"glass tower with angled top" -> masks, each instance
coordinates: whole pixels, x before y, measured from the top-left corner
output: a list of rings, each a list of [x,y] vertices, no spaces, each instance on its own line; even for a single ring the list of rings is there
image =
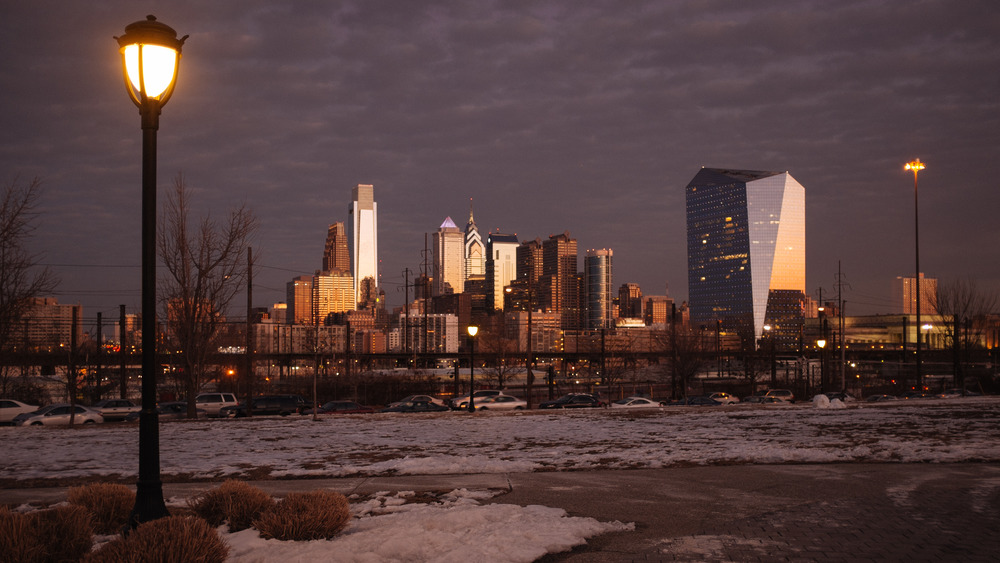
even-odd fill
[[[723,328],[737,332],[745,345],[754,345],[763,337],[764,325],[772,326],[771,334],[777,345],[788,348],[796,346],[804,316],[802,308],[805,290],[805,188],[787,173],[745,170],[702,168],[686,187],[689,304],[692,324],[710,327],[720,320]]]

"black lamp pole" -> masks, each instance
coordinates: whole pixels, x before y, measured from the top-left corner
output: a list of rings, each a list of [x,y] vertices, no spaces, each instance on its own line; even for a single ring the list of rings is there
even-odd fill
[[[474,369],[475,359],[474,361],[476,335],[478,331],[478,326],[468,326],[468,332],[471,340],[470,353],[470,395],[468,403],[468,412],[472,413],[475,412],[474,397]]]
[[[169,515],[163,499],[159,452],[158,415],[156,408],[157,375],[156,288],[156,175],[157,132],[160,110],[172,93],[182,44],[188,36],[179,39],[172,28],[156,21],[155,17],[149,15],[146,20],[126,25],[124,36],[116,37],[123,59],[126,85],[130,96],[140,110],[142,134],[142,230],[141,240],[142,260],[142,404],[139,419],[139,465],[135,504],[129,519],[130,527]],[[160,81],[161,90],[155,92],[151,90],[156,80],[152,73],[159,69],[154,68],[158,61],[169,65],[172,57],[169,82]]]

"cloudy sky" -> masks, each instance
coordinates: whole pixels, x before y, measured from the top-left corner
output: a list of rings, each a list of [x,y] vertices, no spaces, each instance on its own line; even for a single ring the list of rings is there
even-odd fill
[[[151,13],[187,39],[176,92],[161,114],[158,155],[161,202],[177,174],[183,174],[198,212],[220,216],[245,201],[262,220],[256,242],[255,306],[283,301],[286,280],[319,269],[327,224],[346,220],[352,186],[373,183],[378,206],[382,282],[391,305],[402,304],[403,269],[419,270],[423,240],[449,216],[463,226],[472,200],[479,229],[515,233],[523,240],[569,231],[581,248],[614,249],[614,284],[637,282],[645,292],[687,299],[684,187],[701,166],[787,171],[807,188],[807,290],[833,292],[840,261],[849,313],[890,312],[890,281],[914,271],[913,179],[902,164],[918,157],[928,165],[920,177],[921,267],[928,275],[946,280],[969,276],[988,288],[1000,288],[1000,198],[990,165],[1000,156],[1000,9],[991,1],[597,1],[288,1],[6,1],[0,9],[0,181],[40,177],[45,187],[32,246],[60,277],[59,302],[81,302],[88,317],[117,314],[118,303],[139,309],[141,138],[139,115],[125,91],[114,36]]]

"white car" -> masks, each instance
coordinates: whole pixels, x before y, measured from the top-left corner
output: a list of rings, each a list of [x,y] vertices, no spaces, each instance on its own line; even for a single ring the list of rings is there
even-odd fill
[[[649,399],[650,398],[632,396],[634,397],[628,397],[611,403],[611,408],[650,408],[663,406],[660,402]]]
[[[498,390],[477,390],[472,395],[475,399],[475,403],[478,404],[481,399],[502,394],[502,392]],[[463,409],[468,407],[469,395],[460,397],[454,398],[449,401],[448,404],[451,408]]]
[[[137,413],[142,409],[130,400],[124,399],[106,399],[97,402],[91,407],[100,412],[106,421],[119,420],[125,420],[130,414]]]
[[[527,408],[527,402],[509,395],[501,394],[475,398],[475,406],[477,410],[522,410]]]
[[[729,393],[723,392],[716,392],[718,393],[713,393],[708,397],[722,404],[726,405],[740,403],[740,398],[736,396]]]
[[[13,424],[13,419],[18,415],[24,413],[30,413],[38,410],[38,406],[26,404],[22,402],[10,399],[0,399],[0,424]]]
[[[39,409],[32,413],[24,413],[14,418],[16,426],[66,425],[70,424],[72,413],[73,424],[84,424],[103,423],[104,419],[100,412],[94,409],[80,405],[54,404]]]
[[[196,396],[196,409],[203,409],[208,417],[221,417],[220,410],[226,407],[232,406],[234,407],[239,405],[239,401],[234,393],[228,393],[213,392],[209,393],[203,393]]]

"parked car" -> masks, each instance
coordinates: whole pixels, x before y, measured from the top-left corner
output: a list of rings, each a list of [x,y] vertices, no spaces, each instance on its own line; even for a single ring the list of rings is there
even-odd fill
[[[254,398],[251,404],[250,415],[255,416],[287,416],[293,414],[301,413],[301,407],[299,401],[295,396],[285,395],[274,395]],[[222,417],[236,418],[248,416],[247,404],[238,404],[240,405],[223,407],[219,412]]]
[[[15,417],[15,424],[19,426],[64,425],[69,425],[72,413],[73,424],[86,424],[103,423],[104,419],[100,412],[94,409],[80,405],[56,404],[43,407],[31,413],[23,413]]]
[[[599,407],[604,406],[604,402],[595,394],[583,393],[571,393],[552,401],[546,401],[539,404],[539,409],[557,409],[576,408]]]
[[[15,417],[20,414],[34,412],[40,408],[35,405],[31,405],[12,399],[0,399],[0,424],[11,425]]]
[[[356,414],[375,413],[374,409],[370,407],[362,405],[354,401],[340,400],[335,401],[330,401],[320,406],[317,413],[321,415],[328,414]],[[310,408],[302,411],[303,415],[312,415],[314,409]]]
[[[479,402],[480,398],[495,396],[502,394],[501,390],[476,390],[472,395],[475,399],[475,403]],[[469,400],[469,395],[465,395],[465,396],[453,398],[447,404],[453,408],[456,409],[466,408]]]
[[[774,397],[762,395],[755,395],[743,398],[742,402],[748,404],[784,404],[787,403],[778,397]]]
[[[615,408],[643,408],[660,407],[664,405],[660,402],[647,398],[634,396],[621,399],[610,404],[610,407]]]
[[[721,403],[707,396],[691,396],[684,399],[675,400],[665,404],[668,406],[716,406],[721,405]]]
[[[196,406],[206,411],[208,417],[217,417],[222,416],[220,412],[223,408],[231,406],[236,406],[240,403],[234,393],[227,393],[214,392],[210,393],[203,393],[196,396]]]
[[[451,409],[447,406],[438,402],[431,401],[429,396],[418,396],[413,400],[406,400],[395,403],[379,412],[388,413],[393,412],[406,413],[439,412],[450,411]]]
[[[823,394],[830,400],[837,399],[843,402],[853,401],[855,399],[845,392],[827,392]]]
[[[92,407],[101,413],[105,421],[119,421],[124,420],[132,413],[138,413],[142,408],[129,399],[104,399],[95,403]]]
[[[864,400],[867,402],[877,402],[892,401],[897,400],[897,396],[886,394],[878,394],[869,396]]]
[[[158,421],[187,419],[187,401],[172,401],[157,404]],[[140,412],[129,413],[125,420],[129,422],[134,422],[139,420],[140,416]],[[196,408],[196,418],[203,418],[207,417],[207,413],[204,409]]]
[[[522,410],[527,408],[527,402],[516,397],[504,394],[486,396],[481,398],[477,397],[474,404],[477,410]]]
[[[388,407],[392,407],[407,402],[422,402],[427,401],[447,408],[448,404],[444,401],[438,398],[427,395],[410,395],[398,401],[389,404]]]
[[[736,396],[729,393],[723,392],[717,392],[709,395],[708,397],[722,404],[726,405],[740,403],[740,398]]]
[[[771,389],[766,392],[764,396],[767,397],[774,397],[786,402],[793,403],[795,402],[795,398],[793,393],[789,390],[785,389]]]

